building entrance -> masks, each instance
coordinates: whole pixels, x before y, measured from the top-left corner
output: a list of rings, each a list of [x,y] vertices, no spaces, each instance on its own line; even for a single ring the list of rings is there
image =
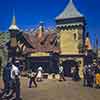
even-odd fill
[[[72,73],[71,72],[72,68],[76,66],[77,62],[74,60],[67,60],[62,63],[62,64],[64,68],[64,75],[68,77],[72,77]]]
[[[43,69],[43,72],[46,73],[50,72],[49,71],[50,66],[49,61],[49,57],[29,57],[28,59],[27,57],[27,62],[28,70],[32,70],[36,72],[39,66],[40,68],[40,65]]]

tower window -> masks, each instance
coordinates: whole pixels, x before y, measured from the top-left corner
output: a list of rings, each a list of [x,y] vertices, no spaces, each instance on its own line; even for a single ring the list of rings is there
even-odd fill
[[[77,36],[75,32],[74,35],[74,40],[77,40]]]

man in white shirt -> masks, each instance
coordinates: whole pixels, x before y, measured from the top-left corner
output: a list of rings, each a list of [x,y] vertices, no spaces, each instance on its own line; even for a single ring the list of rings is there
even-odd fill
[[[18,68],[13,64],[12,65],[11,73],[11,77],[14,81],[16,78],[19,78],[19,74],[20,72]]]
[[[13,90],[12,95],[15,91],[16,95],[15,100],[20,100],[20,72],[17,66],[16,67],[16,63],[14,64],[12,64],[11,74],[12,82],[12,83]]]

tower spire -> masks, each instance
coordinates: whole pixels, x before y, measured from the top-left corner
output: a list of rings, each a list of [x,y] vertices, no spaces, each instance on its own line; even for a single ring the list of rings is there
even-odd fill
[[[13,15],[12,24],[12,25],[16,25],[16,19],[15,15]]]
[[[13,9],[13,14],[12,25],[16,25],[16,18],[15,13],[15,9]]]
[[[70,0],[70,2],[73,2],[73,0]]]
[[[92,49],[90,40],[89,33],[88,31],[86,34],[85,43],[85,47],[87,50],[91,50]]]
[[[44,23],[45,22],[41,21],[40,20],[39,31],[38,37],[41,38],[43,36],[44,28]]]
[[[63,12],[59,14],[56,18],[56,20],[68,19],[73,18],[79,18],[80,16],[80,18],[84,17],[78,10],[75,5],[73,1],[74,0],[69,0],[68,4],[67,5],[63,11],[61,11]]]
[[[16,21],[15,10],[13,10],[13,14],[11,26],[10,25],[9,30],[19,30],[19,29],[16,24]]]

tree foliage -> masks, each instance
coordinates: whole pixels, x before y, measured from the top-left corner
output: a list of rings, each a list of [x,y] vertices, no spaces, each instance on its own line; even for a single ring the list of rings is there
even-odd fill
[[[0,32],[0,54],[2,61],[2,66],[4,66],[7,56],[6,54],[7,54],[5,50],[6,48],[5,49],[5,45],[10,39],[10,34],[7,32]]]
[[[0,45],[2,45],[8,42],[10,38],[10,34],[7,32],[0,32]]]

